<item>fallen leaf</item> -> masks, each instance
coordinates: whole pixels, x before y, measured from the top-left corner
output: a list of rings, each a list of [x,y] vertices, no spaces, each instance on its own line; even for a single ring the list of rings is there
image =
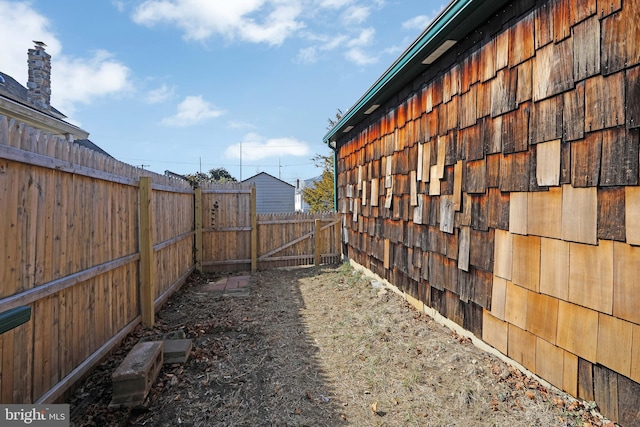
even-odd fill
[[[534,393],[530,391],[526,391],[525,394],[526,397],[532,400],[535,400],[535,395]]]
[[[371,408],[375,415],[376,414],[377,416],[378,412],[378,402],[375,402],[371,404]]]

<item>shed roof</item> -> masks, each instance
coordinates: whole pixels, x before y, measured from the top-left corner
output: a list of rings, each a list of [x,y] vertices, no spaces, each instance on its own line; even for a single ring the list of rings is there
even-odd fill
[[[248,178],[242,181],[243,183],[246,182],[251,182],[255,181],[256,177],[263,175],[274,180],[279,181],[284,184],[288,185],[286,186],[294,187],[293,185],[279,179],[265,172],[261,172]]]
[[[350,130],[376,109],[419,75],[423,73],[442,55],[456,43],[460,41],[502,6],[509,0],[452,0],[418,37],[342,117],[336,125],[323,138],[324,143],[335,143],[342,134]]]

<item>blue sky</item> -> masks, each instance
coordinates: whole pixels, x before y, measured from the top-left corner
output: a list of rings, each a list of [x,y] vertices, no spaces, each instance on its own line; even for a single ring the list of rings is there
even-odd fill
[[[0,0],[0,69],[26,86],[27,74],[27,51],[37,39],[45,42],[52,57],[52,104],[68,116],[70,121],[89,132],[91,140],[118,159],[162,174],[166,169],[180,174],[223,167],[239,180],[263,171],[291,183],[319,175],[310,158],[330,152],[322,142],[328,118],[334,116],[338,108],[346,112],[443,8],[445,0],[75,0],[56,1],[46,0],[14,1]],[[242,146],[242,173],[240,169],[240,146]]]

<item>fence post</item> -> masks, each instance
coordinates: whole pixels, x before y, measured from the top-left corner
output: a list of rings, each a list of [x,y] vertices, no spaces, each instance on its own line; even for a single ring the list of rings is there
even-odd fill
[[[321,219],[315,219],[314,230],[314,245],[315,263],[314,261],[315,266],[319,266],[321,263]]]
[[[194,250],[195,266],[196,270],[202,272],[202,249],[203,251],[202,242],[202,189],[199,187],[195,189],[194,198],[194,211],[195,219],[194,223],[195,231],[195,246]]]
[[[152,327],[154,324],[154,298],[155,294],[154,271],[154,261],[152,227],[152,198],[151,177],[140,177],[139,186],[139,202],[140,234],[140,293],[141,313],[143,324],[147,327]]]
[[[258,242],[257,217],[257,209],[256,188],[254,185],[251,189],[251,200],[250,204],[251,218],[251,272],[253,273],[257,271],[257,254],[258,250],[257,246]]]

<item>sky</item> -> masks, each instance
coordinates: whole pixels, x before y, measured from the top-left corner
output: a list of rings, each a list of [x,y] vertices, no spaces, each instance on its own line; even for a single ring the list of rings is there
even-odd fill
[[[18,1],[0,0],[0,70],[27,86],[27,50],[33,47],[33,40],[44,41],[52,58],[52,105],[67,116],[67,120],[90,133],[89,139],[119,160],[163,174],[165,170],[183,174],[223,167],[240,181],[263,171],[292,184],[321,174],[311,158],[332,153],[322,140],[327,131],[328,118],[334,118],[338,108],[345,113],[404,51],[449,1],[445,0],[43,0]]]

